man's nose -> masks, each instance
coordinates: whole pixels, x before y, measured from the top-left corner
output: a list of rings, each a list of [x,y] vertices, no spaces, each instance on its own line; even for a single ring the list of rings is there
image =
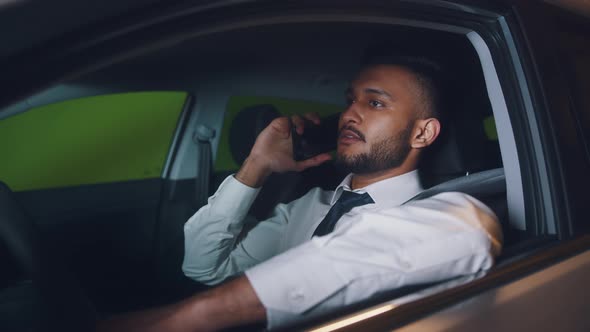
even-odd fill
[[[342,114],[341,117],[341,125],[352,122],[355,123],[360,123],[362,120],[362,116],[360,110],[357,103],[356,102],[352,102]]]

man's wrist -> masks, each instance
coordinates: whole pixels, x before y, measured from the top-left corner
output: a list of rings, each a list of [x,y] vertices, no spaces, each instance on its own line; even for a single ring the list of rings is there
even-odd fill
[[[269,166],[264,163],[260,158],[251,155],[245,160],[237,174],[234,176],[237,180],[246,185],[253,188],[257,188],[261,187],[266,179],[272,172]]]

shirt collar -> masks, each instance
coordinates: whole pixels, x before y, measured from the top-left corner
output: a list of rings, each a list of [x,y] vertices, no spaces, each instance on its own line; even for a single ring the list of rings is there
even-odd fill
[[[343,190],[352,191],[356,193],[368,193],[371,197],[377,206],[399,206],[422,191],[423,189],[420,183],[417,169],[406,173],[377,182],[363,188],[352,190],[350,186],[353,174],[347,175],[334,192],[331,201],[331,206],[335,203],[341,195]]]

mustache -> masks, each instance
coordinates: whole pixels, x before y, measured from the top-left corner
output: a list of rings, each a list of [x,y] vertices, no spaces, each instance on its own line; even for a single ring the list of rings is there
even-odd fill
[[[345,130],[347,130],[351,131],[357,135],[358,135],[361,140],[365,142],[365,138],[364,134],[357,129],[349,125],[344,125],[343,127],[339,129],[338,133],[338,137],[340,137],[341,133]]]

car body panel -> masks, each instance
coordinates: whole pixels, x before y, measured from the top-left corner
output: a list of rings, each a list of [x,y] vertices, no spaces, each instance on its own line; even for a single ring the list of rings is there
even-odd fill
[[[590,297],[590,289],[584,286],[587,282],[590,275],[590,250],[582,253],[508,284],[483,293],[470,299],[456,304],[449,308],[403,327],[397,330],[402,332],[425,331],[581,331],[590,331],[590,317],[587,313],[588,301]]]

